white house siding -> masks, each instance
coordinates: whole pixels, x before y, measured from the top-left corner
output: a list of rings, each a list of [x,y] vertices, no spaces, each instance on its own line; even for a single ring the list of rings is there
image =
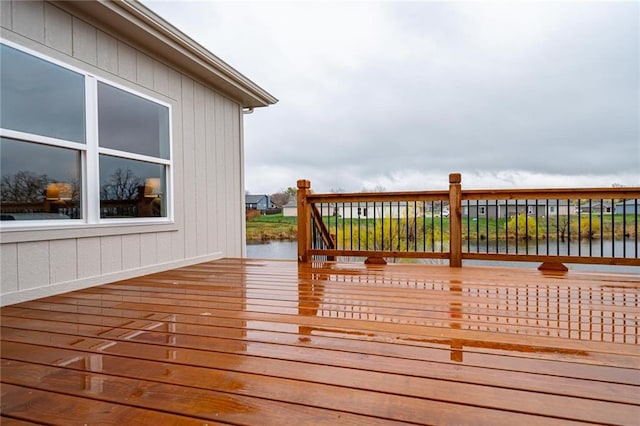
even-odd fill
[[[239,104],[180,71],[178,65],[164,63],[136,47],[136,42],[91,22],[91,18],[74,16],[57,5],[44,2],[1,1],[2,38],[169,103],[172,109],[174,224],[113,227],[97,227],[68,230],[3,231],[0,235],[1,272],[0,276],[3,305],[211,259],[242,256],[244,228],[242,166],[242,108]]]

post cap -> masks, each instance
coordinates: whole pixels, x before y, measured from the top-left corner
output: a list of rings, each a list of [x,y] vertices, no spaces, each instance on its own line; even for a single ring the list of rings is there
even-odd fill
[[[456,184],[461,183],[461,173],[450,173],[449,176],[449,183],[452,184]]]
[[[297,188],[300,189],[309,189],[311,185],[309,180],[303,179],[299,179],[301,180],[297,180]]]

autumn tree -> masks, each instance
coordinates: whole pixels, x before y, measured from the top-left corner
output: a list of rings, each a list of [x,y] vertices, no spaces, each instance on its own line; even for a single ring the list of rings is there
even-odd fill
[[[532,239],[536,237],[537,223],[536,219],[533,217],[529,217],[522,213],[512,217],[509,221],[507,225],[509,230],[510,235],[514,235],[517,233],[519,239],[528,240]]]

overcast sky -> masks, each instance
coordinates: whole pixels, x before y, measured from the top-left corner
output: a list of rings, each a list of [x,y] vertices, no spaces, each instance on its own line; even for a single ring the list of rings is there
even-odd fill
[[[245,116],[245,189],[254,194],[276,192],[305,177],[317,193],[339,188],[348,192],[381,186],[389,190],[446,189],[449,172],[462,172],[464,188],[487,188],[640,185],[640,2],[305,2],[230,2],[144,1],[154,11],[279,99],[278,103]]]

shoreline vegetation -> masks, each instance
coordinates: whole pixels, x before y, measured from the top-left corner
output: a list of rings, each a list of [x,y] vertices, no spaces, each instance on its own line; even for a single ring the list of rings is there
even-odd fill
[[[279,241],[293,241],[297,240],[297,217],[286,217],[281,213],[270,215],[254,215],[254,217],[247,217],[246,226],[246,242],[252,242]]]
[[[507,219],[463,219],[462,224],[463,240],[494,240],[503,241],[516,239],[525,241],[524,236],[528,234],[528,240],[544,240],[547,236],[551,239],[567,240],[588,239],[592,240],[605,239],[623,239],[631,230],[622,228],[625,221],[628,226],[634,223],[635,217],[627,215],[626,221],[621,215],[604,215],[601,220],[590,223],[573,215],[568,221],[566,217],[558,219],[534,218],[521,215]],[[295,241],[297,237],[297,217],[286,217],[280,213],[271,215],[259,215],[247,218],[246,227],[246,241],[251,242],[280,241]],[[412,244],[415,237],[419,239],[424,235],[429,239],[448,241],[449,218],[418,218],[407,223],[406,219],[384,219],[385,235],[392,235],[400,240],[407,238]],[[374,219],[344,219],[324,218],[332,233],[336,234],[337,241],[360,240],[373,239]],[[378,219],[376,229],[376,240],[380,240],[381,234],[380,219]]]

